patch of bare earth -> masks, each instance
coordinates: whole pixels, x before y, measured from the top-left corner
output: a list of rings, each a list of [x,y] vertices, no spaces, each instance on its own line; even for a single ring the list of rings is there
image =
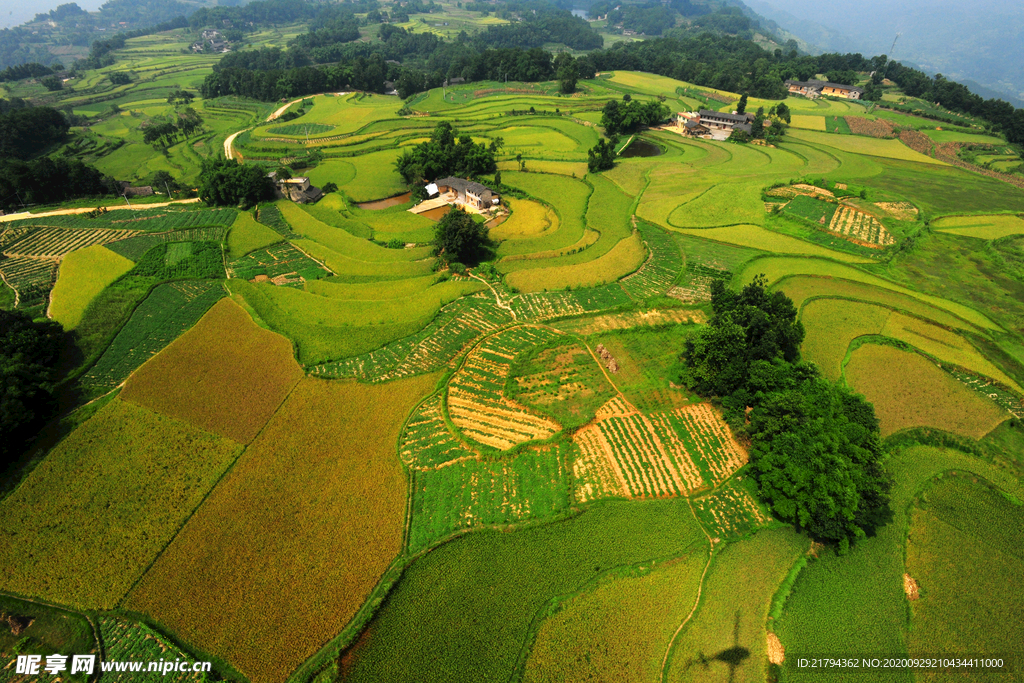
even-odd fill
[[[915,579],[908,573],[904,573],[903,578],[904,590],[908,600],[915,601],[919,599],[919,586]]]
[[[785,657],[785,649],[776,634],[772,632],[767,632],[767,650],[769,662],[776,665],[780,665],[784,663]]]

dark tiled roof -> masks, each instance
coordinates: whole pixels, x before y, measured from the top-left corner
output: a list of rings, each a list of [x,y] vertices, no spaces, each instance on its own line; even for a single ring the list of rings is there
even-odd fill
[[[711,110],[701,109],[699,112],[701,119],[708,118],[717,118],[736,123],[744,123],[748,121],[750,117],[748,114],[734,114],[723,112],[719,112]]]
[[[817,80],[805,81],[788,80],[784,82],[786,86],[795,86],[803,88],[817,89],[819,90],[828,87],[864,93],[864,89],[856,86],[852,86]]]
[[[489,188],[479,183],[460,178],[450,177],[436,180],[435,184],[439,186],[446,186],[454,188],[461,192],[469,191],[479,195],[486,191],[494,192]]]

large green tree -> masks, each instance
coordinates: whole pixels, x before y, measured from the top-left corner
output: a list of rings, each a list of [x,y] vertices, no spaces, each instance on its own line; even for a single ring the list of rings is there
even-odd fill
[[[17,457],[37,432],[55,414],[56,404],[52,394],[56,380],[55,367],[61,347],[63,334],[60,325],[50,322],[35,322],[22,312],[0,310],[0,464],[6,466]]]
[[[575,92],[580,75],[580,70],[576,60],[572,55],[566,52],[562,52],[557,55],[553,61],[556,77],[559,80],[561,93],[570,94]]]
[[[199,196],[205,202],[213,205],[242,206],[247,208],[270,197],[272,192],[270,184],[263,170],[257,166],[246,166],[236,161],[222,158],[204,160],[199,179]]]
[[[444,262],[476,263],[486,252],[490,244],[487,227],[460,208],[454,207],[439,220],[435,228],[434,247],[435,252]]]
[[[429,141],[418,144],[411,150],[406,150],[395,163],[396,168],[406,182],[410,184],[425,180],[434,180],[447,176],[473,177],[493,173],[496,169],[495,155],[502,145],[501,137],[493,139],[490,144],[476,143],[467,135],[459,135],[457,130],[448,122],[441,122],[436,125]]]
[[[887,519],[889,481],[881,465],[883,455],[877,421],[872,406],[855,394],[820,377],[815,366],[800,362],[799,347],[805,333],[792,301],[782,292],[769,292],[762,276],[736,293],[717,281],[712,288],[713,315],[708,325],[686,340],[681,379],[700,394],[720,400],[730,421],[746,430],[752,442],[751,462],[761,498],[771,505],[775,517],[794,523],[821,540],[837,543],[842,552]]]

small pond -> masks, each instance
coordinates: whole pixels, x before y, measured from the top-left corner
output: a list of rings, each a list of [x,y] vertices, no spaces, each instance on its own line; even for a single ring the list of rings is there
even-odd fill
[[[619,155],[624,158],[643,157],[651,157],[660,155],[663,151],[658,145],[644,140],[636,139]]]
[[[411,191],[403,194],[370,202],[356,204],[359,208],[369,210],[380,210],[406,203],[410,201],[411,197]]]
[[[432,220],[437,221],[451,210],[451,205],[445,205],[422,212],[418,214]]]

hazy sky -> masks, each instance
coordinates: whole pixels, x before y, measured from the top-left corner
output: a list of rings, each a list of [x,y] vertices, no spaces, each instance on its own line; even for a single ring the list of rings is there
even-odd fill
[[[867,55],[889,53],[896,33],[902,33],[890,57],[915,63],[928,70],[940,72],[955,79],[969,78],[1019,97],[1024,95],[1024,4],[1018,0],[975,0],[969,3],[958,0],[814,0],[751,0],[750,4],[757,12],[766,5],[789,14],[796,21],[804,19],[824,26],[843,36],[821,40],[819,46],[839,51],[857,51]],[[776,19],[782,25],[800,36],[801,30],[793,22]],[[805,27],[807,34],[815,33]]]
[[[75,1],[83,9],[90,11],[97,10],[106,0],[0,0],[0,28],[7,28],[22,24],[32,19],[36,14],[49,11],[66,2]]]

